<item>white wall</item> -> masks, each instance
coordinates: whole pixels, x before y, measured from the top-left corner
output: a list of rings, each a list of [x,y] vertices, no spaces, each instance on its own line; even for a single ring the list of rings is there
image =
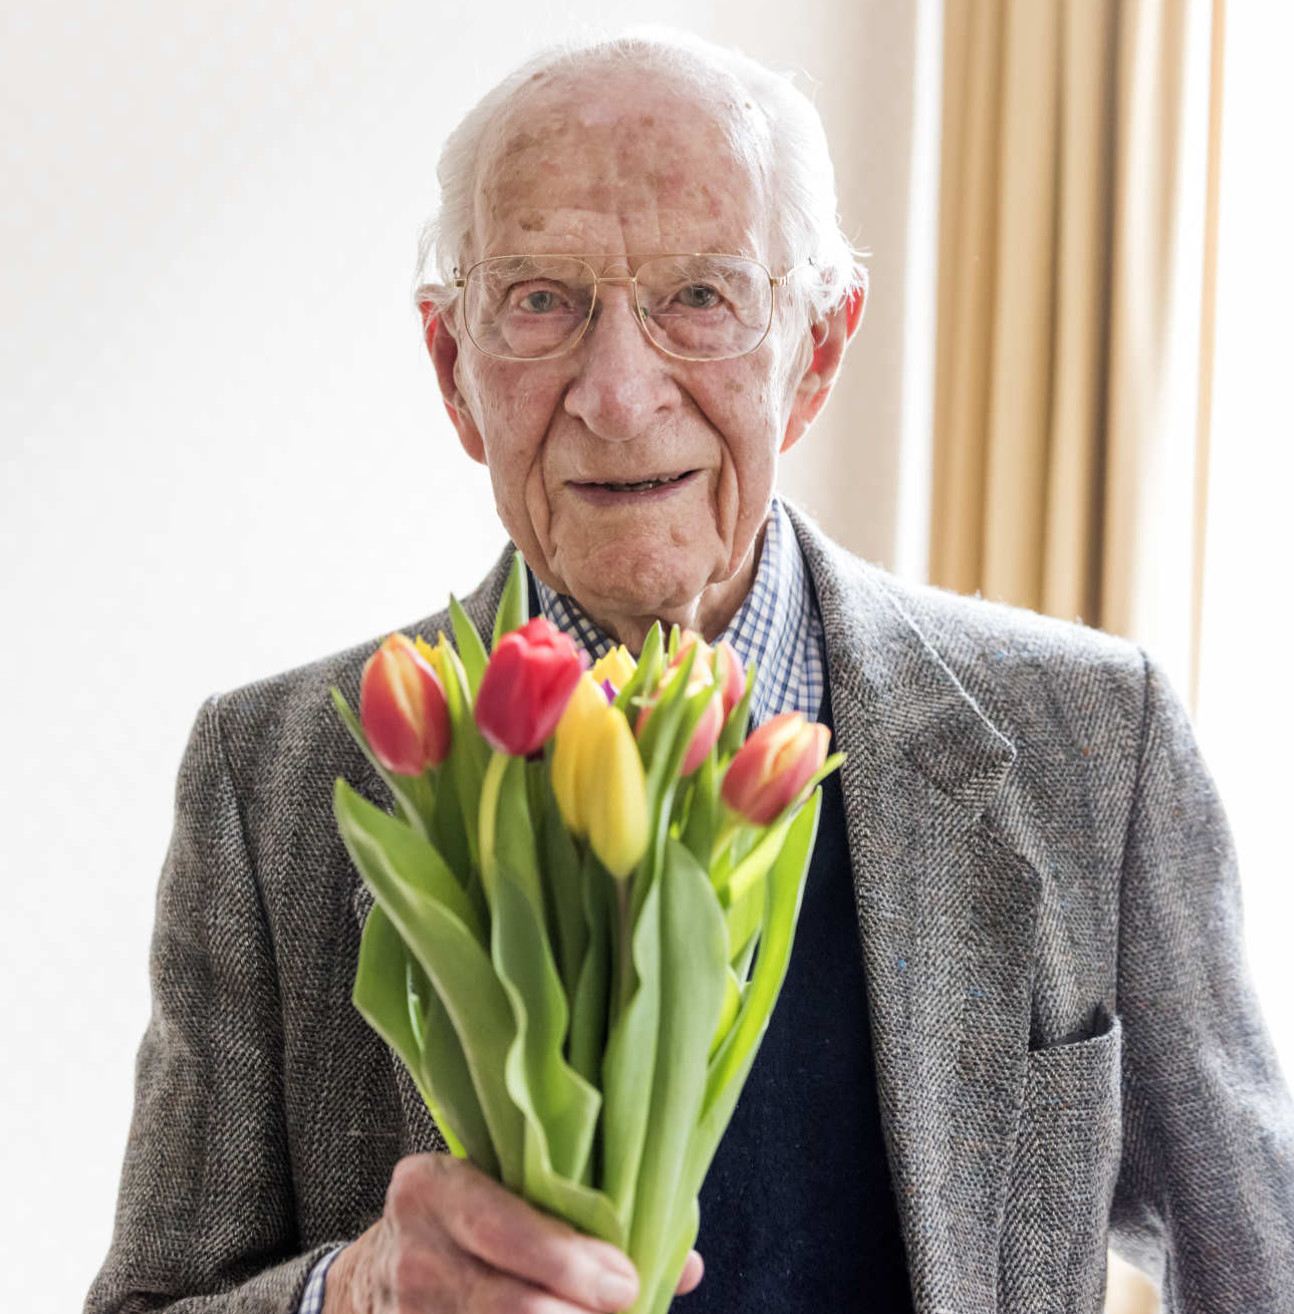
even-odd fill
[[[0,936],[6,1262],[0,1266],[0,1307],[40,1314],[77,1308],[107,1246],[131,1102],[134,1053],[148,1016],[147,945],[180,753],[201,699],[407,623],[472,585],[502,545],[484,473],[461,456],[438,403],[407,294],[418,226],[433,199],[433,165],[442,136],[478,94],[534,48],[598,18],[608,28],[649,20],[684,24],[780,66],[801,65],[821,81],[817,96],[836,149],[845,221],[854,241],[872,248],[873,296],[848,375],[816,434],[788,462],[787,483],[840,538],[872,558],[891,560],[901,415],[915,15],[937,8],[927,0],[854,0],[805,8],[759,0],[385,6],[368,12],[331,2],[224,0],[76,0],[55,6],[10,6],[0,58],[4,244],[0,262],[0,612],[8,621],[0,680],[8,692],[0,860],[9,898]]]

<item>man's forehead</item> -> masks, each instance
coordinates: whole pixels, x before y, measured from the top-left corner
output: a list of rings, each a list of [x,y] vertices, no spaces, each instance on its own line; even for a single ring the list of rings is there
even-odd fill
[[[720,101],[678,85],[659,85],[631,74],[612,79],[588,78],[532,88],[518,97],[487,135],[477,178],[476,219],[483,247],[508,234],[542,234],[565,250],[564,237],[578,242],[583,234],[615,215],[632,231],[689,234],[707,230],[763,228],[759,139]]]

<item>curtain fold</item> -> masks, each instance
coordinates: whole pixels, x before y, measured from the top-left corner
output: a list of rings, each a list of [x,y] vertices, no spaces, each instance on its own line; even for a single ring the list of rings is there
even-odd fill
[[[932,582],[1111,630],[1148,644],[1185,690],[1198,642],[1197,556],[1202,534],[1203,443],[1199,424],[1210,86],[1211,0],[946,0],[930,573]]]

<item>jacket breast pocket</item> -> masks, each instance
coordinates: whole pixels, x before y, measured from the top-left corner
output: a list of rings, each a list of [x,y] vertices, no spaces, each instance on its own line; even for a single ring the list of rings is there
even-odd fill
[[[1104,1301],[1109,1215],[1122,1149],[1121,1082],[1122,1029],[1120,1019],[1103,1008],[1097,1011],[1095,1034],[1081,1040],[1032,1051],[1027,1055],[1025,1092],[1008,1189],[999,1264],[999,1309],[1005,1314],[1100,1314]]]

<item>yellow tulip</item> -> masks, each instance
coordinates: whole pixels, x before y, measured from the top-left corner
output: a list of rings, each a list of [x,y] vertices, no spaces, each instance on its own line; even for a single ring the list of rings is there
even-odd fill
[[[446,659],[444,651],[448,642],[443,631],[438,633],[438,643],[433,647],[421,635],[415,636],[415,644],[418,652],[432,667],[443,682],[447,682],[450,677],[445,665]]]
[[[628,877],[647,849],[649,823],[645,775],[637,744],[624,712],[609,705],[593,724],[587,751],[588,768],[581,775],[583,810],[587,823],[590,844],[605,868],[618,878]]]
[[[600,686],[605,681],[609,681],[618,692],[624,689],[636,671],[636,663],[626,647],[622,643],[595,662],[590,673],[595,683]]]
[[[589,832],[583,815],[582,800],[587,792],[583,780],[587,767],[586,747],[591,725],[608,709],[607,698],[590,672],[584,672],[577,685],[556,728],[552,767],[552,785],[563,820],[572,834],[579,838],[585,838]]]
[[[637,745],[624,713],[610,706],[590,671],[582,676],[557,728],[552,763],[552,785],[564,823],[576,838],[587,838],[604,867],[620,878],[629,874],[645,852],[649,830],[645,774]]]

